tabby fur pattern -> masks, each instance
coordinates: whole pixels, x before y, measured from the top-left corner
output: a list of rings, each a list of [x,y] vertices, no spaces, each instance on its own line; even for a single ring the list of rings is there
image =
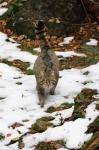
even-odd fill
[[[35,28],[35,30],[36,36],[39,41],[40,49],[41,47],[41,52],[36,61],[35,60],[34,68],[34,72],[36,79],[37,85],[37,89],[40,105],[42,107],[44,106],[45,100],[47,95],[49,94],[54,95],[55,89],[58,82],[59,76],[59,62],[57,57],[54,51],[50,48],[46,35],[45,26],[43,21],[39,21]]]

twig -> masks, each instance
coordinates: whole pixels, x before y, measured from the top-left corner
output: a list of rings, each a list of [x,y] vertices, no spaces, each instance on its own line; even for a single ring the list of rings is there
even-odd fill
[[[88,0],[97,5],[99,5],[99,2],[95,2],[94,0]]]
[[[17,137],[19,138],[15,140],[11,140],[8,144],[5,145],[8,146],[9,146],[17,142],[19,142],[19,140],[23,138],[25,136],[29,134],[33,134],[31,132],[27,132],[23,134],[19,137]]]
[[[82,5],[86,15],[89,22],[90,22],[89,16],[87,10],[83,1],[84,0],[81,0]]]

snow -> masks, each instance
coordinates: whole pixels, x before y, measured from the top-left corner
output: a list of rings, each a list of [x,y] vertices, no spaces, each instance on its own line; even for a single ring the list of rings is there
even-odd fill
[[[60,125],[60,121],[62,117],[63,121],[65,119],[71,117],[74,109],[74,107],[70,107],[72,108],[60,111],[57,112],[57,111],[53,113],[52,114],[52,115],[55,119],[52,121],[51,122],[55,125],[57,126]]]
[[[0,8],[0,16],[1,16],[9,9],[6,8]]]
[[[86,45],[97,46],[98,42],[96,39],[92,39],[92,37],[89,42],[86,43]]]
[[[4,63],[0,63],[0,121],[0,132],[4,134],[6,138],[2,141],[0,141],[0,148],[3,150],[19,150],[18,143],[13,144],[9,146],[5,145],[10,142],[11,139],[18,137],[23,134],[27,132],[33,123],[39,118],[46,116],[52,116],[55,118],[52,122],[56,127],[52,128],[50,127],[44,132],[25,136],[23,139],[25,146],[22,150],[32,150],[35,148],[35,144],[37,144],[41,141],[58,140],[65,140],[67,149],[62,148],[58,150],[74,149],[78,149],[82,146],[84,142],[89,140],[93,133],[87,134],[86,132],[89,124],[94,121],[99,114],[98,110],[96,110],[96,102],[91,103],[86,109],[85,119],[79,118],[74,121],[70,121],[64,122],[64,124],[60,126],[60,121],[61,117],[64,119],[71,117],[74,109],[74,106],[68,109],[58,111],[51,113],[47,113],[46,110],[51,106],[55,107],[59,106],[63,103],[74,103],[74,99],[77,94],[85,87],[95,89],[99,91],[99,63],[96,64],[83,69],[74,69],[74,68],[66,70],[60,71],[60,78],[56,90],[56,94],[52,96],[53,95],[48,96],[45,103],[44,108],[41,108],[38,103],[38,100],[36,88],[36,83],[34,75],[26,75],[19,70],[18,68],[12,67]],[[10,39],[10,42],[6,41],[8,38],[6,34],[0,32],[0,59],[14,60],[18,59],[25,62],[29,62],[32,67],[37,57],[37,56],[30,54],[32,53],[22,51],[18,48],[19,44],[14,41]],[[69,52],[56,52],[57,55],[61,55],[64,57],[71,57],[74,55],[81,57],[86,55],[73,52]],[[14,129],[10,126],[16,122],[23,123],[23,126],[18,127]],[[87,76],[82,73],[88,71],[89,73]],[[82,83],[91,80],[90,84],[89,82],[85,85]],[[21,85],[17,84],[19,82],[23,83]],[[11,134],[12,135],[7,137],[7,134]],[[25,123],[24,120],[28,120]],[[96,97],[99,98],[99,95]],[[20,135],[19,130],[21,133]]]
[[[33,48],[34,51],[39,52],[41,51],[40,47],[36,48]]]
[[[56,51],[56,55],[58,56],[67,57],[71,57],[75,56],[86,57],[86,55],[85,54],[77,53],[73,52],[75,51],[62,52]]]
[[[7,3],[5,2],[3,3],[1,3],[0,6],[0,16],[1,16],[9,9],[7,8],[2,7],[7,5]]]
[[[65,44],[70,44],[71,42],[74,38],[73,36],[69,37],[64,38],[64,41],[60,43],[59,42],[59,46],[63,46]]]
[[[87,126],[96,118],[99,113],[96,109],[95,111],[95,104],[93,103],[91,104],[90,104],[86,110],[86,115],[85,119],[82,119],[80,118],[74,121],[70,121],[65,123],[61,126],[53,128],[49,128],[44,132],[40,134],[37,134],[39,133],[29,136],[25,137],[24,142],[29,144],[27,145],[30,146],[31,146],[31,142],[28,141],[34,141],[34,144],[37,144],[39,140],[40,141],[46,141],[63,139],[64,140],[67,142],[66,147],[70,149],[79,149],[84,142],[88,140],[89,140],[92,135],[92,132],[91,134],[87,134],[85,133],[87,130]],[[90,113],[89,111],[90,109]],[[89,119],[90,118],[92,119]]]
[[[67,150],[69,149],[64,148],[60,148],[57,150]]]
[[[2,7],[7,5],[7,2],[4,2],[0,4],[0,10],[1,8]]]
[[[33,65],[37,57],[38,56],[33,56],[32,54],[28,52],[22,51],[18,48],[19,44],[17,44],[17,43],[12,41],[10,42],[9,42],[5,40],[9,38],[5,35],[5,34],[0,32],[0,42],[1,40],[0,47],[0,58],[9,60],[10,61],[16,60],[16,59],[20,60],[24,62],[29,62],[31,66],[32,69],[33,67]]]
[[[93,89],[97,89],[98,93],[99,91],[99,63],[95,64],[97,65],[91,65],[91,66],[84,69],[83,70],[82,72],[84,72],[88,71],[89,73],[87,76],[87,80],[85,81],[90,81],[89,84],[88,82],[86,86],[89,88]],[[98,95],[97,94],[97,96],[98,96]]]

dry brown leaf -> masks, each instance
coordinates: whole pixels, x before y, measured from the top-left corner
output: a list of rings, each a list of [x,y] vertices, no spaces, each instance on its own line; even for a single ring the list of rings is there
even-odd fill
[[[23,149],[25,146],[26,145],[22,142],[21,141],[18,145],[18,146],[19,149]]]
[[[10,126],[14,129],[18,127],[23,126],[23,124],[16,122],[14,123]]]

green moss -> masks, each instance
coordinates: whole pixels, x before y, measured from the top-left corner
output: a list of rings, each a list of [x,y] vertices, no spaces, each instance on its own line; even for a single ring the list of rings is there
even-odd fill
[[[81,91],[78,95],[75,101],[76,102],[74,103],[78,105],[84,103],[85,97],[85,95],[83,91]]]
[[[0,141],[4,139],[5,137],[1,132],[0,135]]]
[[[43,117],[37,120],[40,121],[38,120],[47,121],[51,121],[55,118],[51,116],[46,116],[48,117]]]
[[[86,117],[85,116],[85,112],[82,110],[78,108],[79,109],[74,109],[73,115],[73,119],[82,118]]]
[[[20,66],[21,64],[22,68],[26,69],[30,66],[29,62],[24,62],[20,61]]]
[[[8,8],[7,12],[2,16],[3,18],[7,16],[8,18],[8,16],[12,16],[13,14],[14,13],[18,11],[20,6],[21,8],[24,4],[24,2],[28,1],[26,0],[15,0],[15,2],[14,3],[9,5]]]
[[[82,57],[75,56],[71,57],[65,58],[60,59],[59,63],[60,65],[60,70],[66,69],[77,68],[84,68],[97,63],[99,60],[99,59],[95,59],[97,58],[93,55],[92,56]]]
[[[32,69],[27,69],[26,72],[27,75],[33,75],[34,74]]]
[[[62,104],[58,107],[54,107],[52,106],[47,109],[46,112],[50,113],[54,113],[53,112],[62,110],[71,108],[73,105],[73,103],[69,104],[70,103],[64,103]]]
[[[82,90],[77,96],[76,98],[75,96],[75,104],[78,105],[86,104],[87,102],[91,102],[93,98],[94,101],[93,95],[96,95],[97,94],[97,90],[95,90],[86,88]]]
[[[23,72],[28,75],[33,75],[34,74],[32,69],[28,69],[30,65],[30,63],[28,62],[24,62],[20,60],[18,60],[8,61],[7,59],[3,59],[1,60],[0,61],[1,62],[7,64],[10,66],[13,66],[18,68]]]
[[[86,45],[84,44],[84,45],[81,45],[81,48],[82,48],[83,52],[86,53],[87,55],[90,55],[90,56],[97,55],[98,54],[98,56],[99,56],[99,48],[95,46],[92,46],[92,45]],[[98,58],[99,58],[99,57]]]
[[[92,96],[96,94],[97,94],[97,90],[95,90],[86,88],[84,89],[76,96],[74,100],[75,100],[75,105],[73,114],[72,118],[75,119],[80,118],[84,118],[85,116],[85,110],[90,103],[96,99]]]
[[[65,142],[63,140],[60,140],[56,141],[42,142],[38,143],[38,144],[35,149],[36,150],[57,150],[59,148],[64,147],[65,149]]]
[[[68,109],[72,107],[74,104],[72,103],[63,103],[63,105],[62,103],[60,107],[64,109]]]
[[[97,117],[94,121],[94,122],[90,124],[87,131],[88,133],[93,132],[94,132],[94,133],[99,131],[99,117]]]
[[[22,85],[22,82],[18,82],[15,84]]]
[[[48,117],[43,117],[35,121],[37,122],[33,124],[31,128],[33,131],[40,132],[44,132],[49,126],[53,126],[53,124],[49,122],[52,121],[54,118],[50,116]]]
[[[35,49],[31,48],[27,48],[27,51],[33,54],[34,55],[38,55],[39,51],[38,53]]]
[[[7,97],[0,97],[0,100],[2,100],[6,98]]]
[[[50,107],[46,110],[46,112],[51,113],[56,111],[55,107],[52,106]]]
[[[83,73],[83,75],[87,75],[91,72],[87,71]]]
[[[10,65],[8,66],[12,66],[12,62],[7,60],[8,59],[4,59],[0,60],[1,63],[4,63]]]
[[[99,103],[97,104],[96,105],[96,109],[99,110]]]
[[[49,145],[45,142],[41,142],[36,146],[39,147],[40,150],[48,150],[49,149]]]

